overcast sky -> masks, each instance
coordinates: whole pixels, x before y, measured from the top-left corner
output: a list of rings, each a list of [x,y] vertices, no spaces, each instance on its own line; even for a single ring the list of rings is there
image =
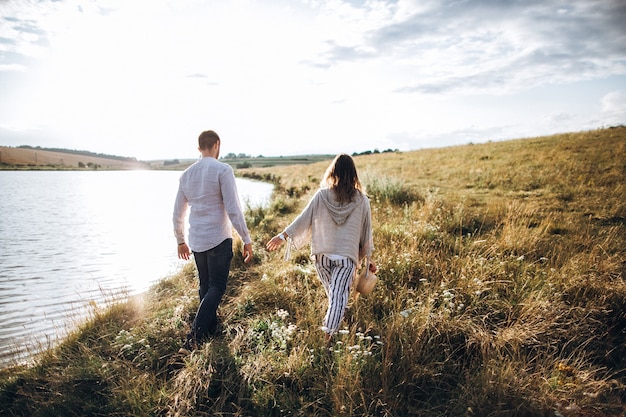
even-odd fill
[[[521,0],[517,1],[379,0],[183,0],[0,0],[0,146],[28,145],[86,150],[144,159],[195,158],[198,133],[213,128],[222,138],[222,155],[229,152],[270,156],[394,149],[406,150],[527,137],[600,128],[626,123],[626,0]]]

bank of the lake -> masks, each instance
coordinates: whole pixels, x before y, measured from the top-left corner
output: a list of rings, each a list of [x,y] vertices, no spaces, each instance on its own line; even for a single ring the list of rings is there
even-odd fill
[[[120,299],[146,291],[153,283],[176,272],[184,264],[177,259],[171,218],[180,172],[154,171],[1,171],[0,176],[1,211],[0,228],[0,302],[3,317],[0,325],[0,367],[28,358],[31,353],[50,346],[85,318],[95,306],[105,306]],[[237,182],[243,205],[247,202],[253,206],[269,202],[273,185],[239,178]]]

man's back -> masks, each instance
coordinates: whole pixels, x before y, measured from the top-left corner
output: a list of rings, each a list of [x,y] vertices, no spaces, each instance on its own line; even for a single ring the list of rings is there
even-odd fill
[[[194,216],[199,221],[206,219],[202,222],[210,223],[214,223],[210,218],[218,212],[224,212],[224,205],[221,191],[220,178],[225,169],[224,164],[212,158],[202,158],[187,169],[182,175],[180,179],[180,185],[190,206],[190,216]],[[220,221],[221,217],[215,220]]]
[[[218,245],[225,239],[232,237],[231,218],[238,233],[246,240],[248,233],[242,213],[238,195],[233,171],[231,167],[211,157],[204,157],[191,166],[181,175],[179,191],[176,201],[175,213],[182,213],[182,204],[188,204],[190,208],[189,223],[189,245],[192,251],[206,251]]]

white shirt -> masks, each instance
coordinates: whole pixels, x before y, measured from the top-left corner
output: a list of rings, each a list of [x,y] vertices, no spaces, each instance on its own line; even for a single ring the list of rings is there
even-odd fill
[[[237,231],[244,244],[251,243],[250,236],[241,207],[236,185],[234,173],[232,167],[211,157],[204,157],[184,171],[180,178],[173,214],[174,234],[179,244],[185,242],[185,216],[189,207],[189,230],[188,245],[191,250],[197,252],[203,252],[215,247],[228,238],[232,238],[232,226]]]

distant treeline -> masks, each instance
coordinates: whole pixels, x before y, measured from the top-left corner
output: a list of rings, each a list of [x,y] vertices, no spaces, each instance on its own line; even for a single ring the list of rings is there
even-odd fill
[[[320,156],[318,155],[292,156],[268,157],[261,155],[254,157],[251,155],[243,153],[236,154],[234,153],[229,153],[221,158],[226,160],[243,159],[255,159],[253,158],[262,159],[273,159],[280,158],[278,159],[286,158],[292,161],[310,161],[312,156],[315,159]],[[389,149],[391,148],[381,151],[377,149],[360,152],[356,152],[352,153],[352,156],[366,155],[375,154],[386,153],[399,152],[399,149]],[[326,158],[330,155],[328,155],[321,155]],[[330,154],[331,159],[335,155],[331,155]]]
[[[96,153],[88,151],[80,150],[75,150],[59,148],[47,148],[39,146],[35,147],[27,145],[23,145],[16,148],[38,150],[54,152],[64,153],[94,157],[117,160],[122,161],[126,161],[137,162],[137,159],[134,157],[125,157],[100,153]]]
[[[358,153],[356,152],[353,153],[352,156],[367,155],[373,154],[386,153],[399,152],[399,149],[388,149],[381,151],[377,150],[379,149],[373,149],[375,150],[371,151],[370,150]]]

